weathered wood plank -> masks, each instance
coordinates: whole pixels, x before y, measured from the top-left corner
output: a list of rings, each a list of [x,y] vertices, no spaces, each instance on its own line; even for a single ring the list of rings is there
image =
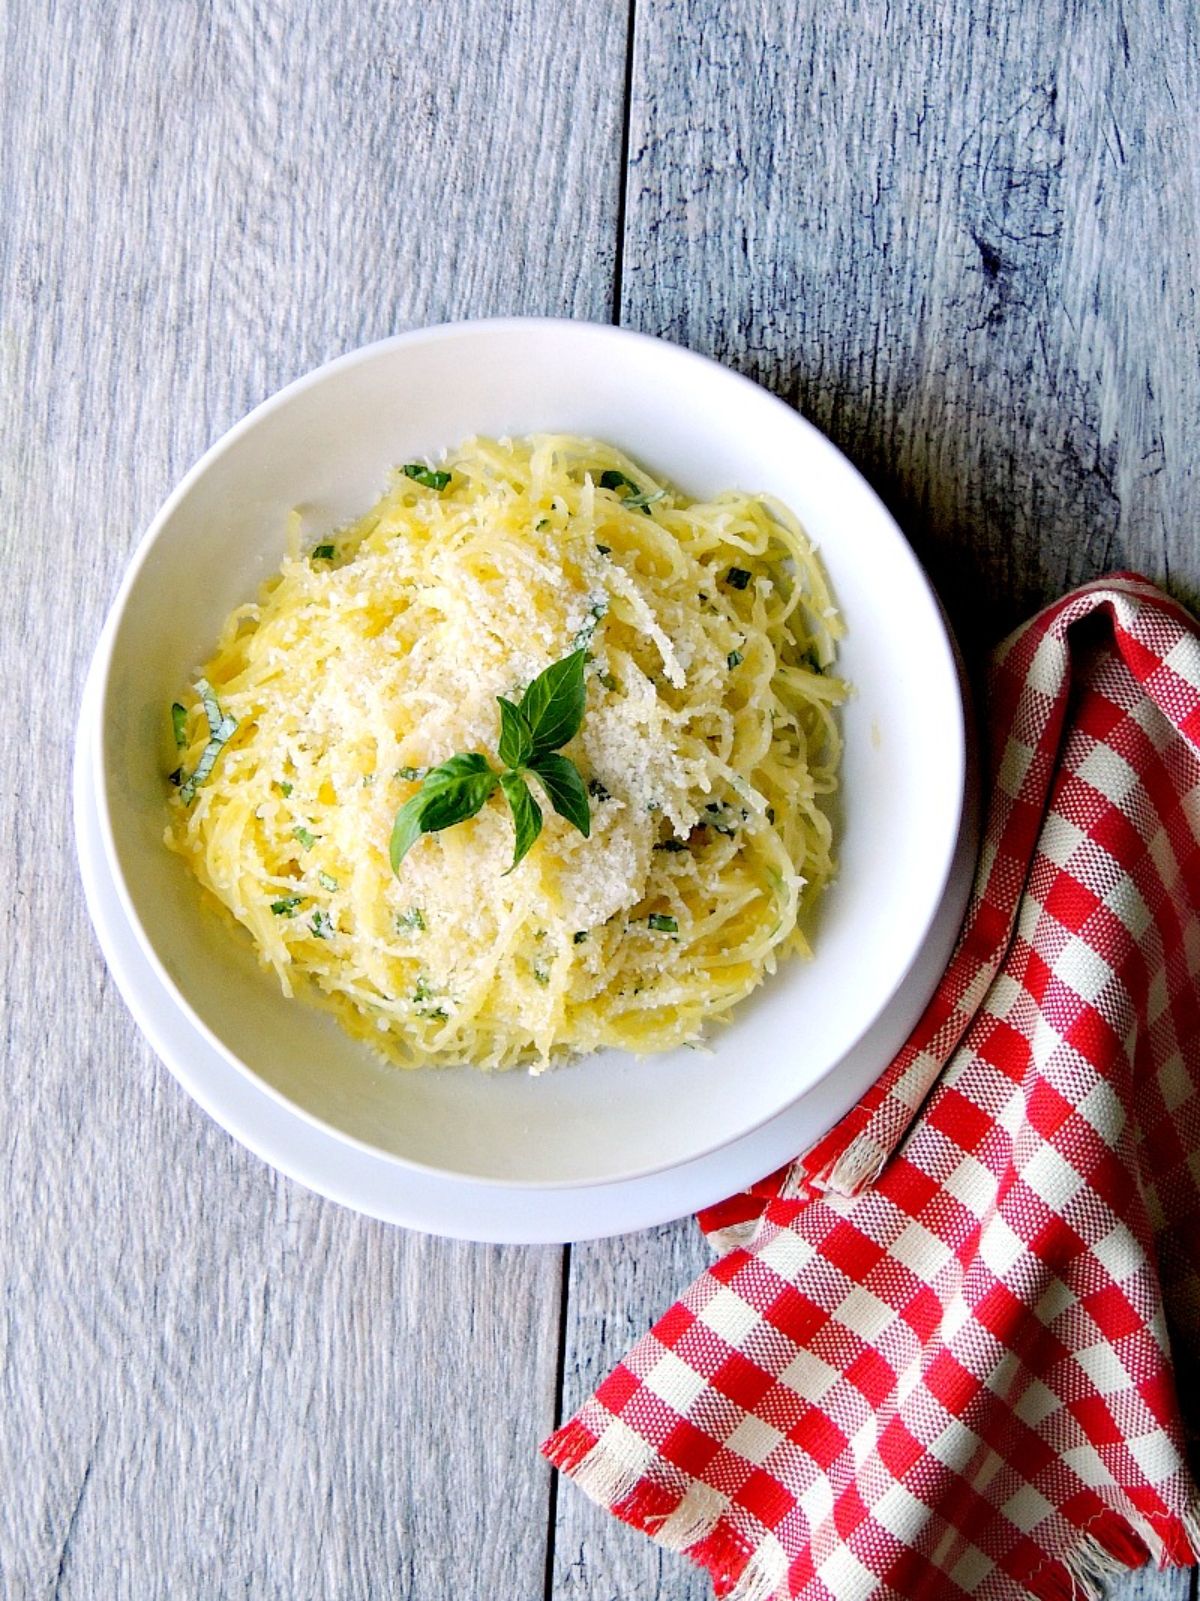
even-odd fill
[[[1132,563],[1194,597],[1197,592],[1197,485],[1190,444],[1200,426],[1199,319],[1189,245],[1200,227],[1200,193],[1193,156],[1200,88],[1200,20],[1187,0],[1135,0],[1100,8],[1063,0],[1028,8],[1010,0],[916,0],[908,6],[745,0],[715,8],[700,0],[659,0],[639,16],[631,131],[622,320],[716,354],[787,396],[837,441],[881,490],[937,579],[969,644],[990,639],[1046,598],[1108,566]]]
[[[606,318],[610,312],[626,17],[625,4],[515,0],[501,8],[266,4],[16,4],[4,10],[0,262],[0,495],[5,581],[0,591],[0,674],[11,715],[0,721],[0,854],[7,882],[0,1211],[0,1594],[8,1597],[360,1597],[535,1596],[543,1591],[549,1478],[535,1451],[553,1416],[561,1254],[484,1250],[408,1236],[350,1215],[277,1177],[208,1122],[145,1050],[104,973],[80,904],[69,832],[68,739],[86,660],[128,551],[155,506],[190,461],[247,407],[318,360],[408,325],[463,314],[540,311]]]
[[[1200,491],[1188,444],[1200,430],[1197,314],[1188,249],[1200,218],[1194,159],[1200,54],[1195,11],[1182,0],[1137,0],[1101,9],[1061,0],[1030,9],[1010,0],[917,0],[906,6],[804,0],[658,0],[637,6],[620,319],[716,355],[789,398],[840,444],[880,489],[936,578],[972,658],[1039,603],[1109,566],[1135,565],[1194,601],[1200,590]],[[568,1412],[699,1269],[704,1251],[685,1224],[656,1235],[572,1252],[565,1399]],[[558,1503],[554,1595],[582,1601],[708,1595],[701,1579],[564,1488]],[[1194,1591],[1187,1575],[1143,1573],[1114,1583],[1112,1597],[1180,1601]]]
[[[571,1247],[563,1387],[563,1417],[580,1405],[632,1344],[712,1259],[694,1223],[689,1220],[654,1231]],[[555,1504],[554,1564],[551,1594],[555,1601],[704,1601],[713,1593],[706,1577],[673,1553],[666,1552],[595,1505],[570,1484],[561,1481]]]

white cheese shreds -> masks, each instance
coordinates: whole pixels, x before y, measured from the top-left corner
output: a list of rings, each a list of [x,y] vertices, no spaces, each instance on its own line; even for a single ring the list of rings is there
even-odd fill
[[[302,550],[300,519],[289,519],[285,562],[256,602],[233,613],[203,676],[235,730],[189,800],[172,790],[166,838],[216,900],[247,929],[287,993],[308,989],[336,1008],[346,1025],[396,1062],[542,1067],[556,1058],[611,1044],[644,1053],[695,1040],[772,970],[779,950],[807,948],[796,920],[833,872],[825,799],[836,787],[840,742],[833,712],[845,689],[829,672],[840,625],[814,552],[784,507],[736,492],[692,505],[609,446],[565,436],[470,441],[441,464],[451,482],[440,492],[401,474],[363,520]],[[540,839],[512,874],[512,819],[498,792],[473,819],[418,840],[393,876],[387,852],[394,817],[429,768],[458,753],[480,751],[498,769],[498,695],[518,699],[535,675],[581,646],[589,651],[586,707],[580,732],[565,749],[590,789],[590,838],[556,815],[534,776],[528,782],[545,818]],[[181,773],[194,773],[212,734],[202,697],[188,694]],[[627,506],[628,482],[607,488],[603,474],[622,474],[655,501]]]

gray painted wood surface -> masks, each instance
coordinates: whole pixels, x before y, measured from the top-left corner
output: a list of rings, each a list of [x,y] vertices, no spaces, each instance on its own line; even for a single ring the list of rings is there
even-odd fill
[[[300,371],[368,339],[444,317],[527,311],[621,320],[713,353],[792,399],[847,451],[888,499],[940,584],[971,658],[1041,599],[1111,564],[1134,564],[1194,602],[1200,589],[1200,489],[1189,449],[1200,434],[1197,307],[1199,38],[1189,0],[1019,6],[1012,0],[804,0],[510,0],[504,5],[193,3],[10,3],[0,15],[0,524],[6,581],[0,591],[0,847],[6,883],[0,1219],[0,1597],[396,1597],[408,1601],[695,1601],[707,1585],[544,1472],[534,1447],[705,1261],[691,1224],[566,1252],[454,1246],[357,1219],[272,1173],[204,1118],[144,1048],[99,962],[76,884],[67,811],[69,731],[87,657],[137,531],[191,460],[247,408]],[[1133,1575],[1112,1588],[1124,1601],[1196,1598],[1188,1575]]]

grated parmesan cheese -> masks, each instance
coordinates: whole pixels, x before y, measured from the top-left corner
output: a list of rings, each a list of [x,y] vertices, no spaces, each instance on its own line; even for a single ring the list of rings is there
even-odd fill
[[[204,673],[238,728],[190,805],[173,793],[166,837],[214,898],[248,931],[289,995],[302,983],[336,1008],[346,1024],[398,1063],[532,1064],[610,1044],[645,1052],[695,1040],[774,968],[778,951],[806,947],[796,918],[833,872],[825,799],[837,782],[839,681],[804,664],[830,664],[839,625],[813,550],[783,507],[734,492],[700,505],[667,491],[645,511],[599,482],[612,469],[650,494],[662,487],[610,446],[543,435],[528,441],[470,441],[446,461],[450,484],[440,493],[402,475],[357,525],[323,538],[333,557],[305,555],[293,517],[283,566],[256,603],[234,612]],[[511,876],[512,820],[498,797],[471,820],[419,840],[392,875],[387,852],[394,816],[427,769],[460,752],[481,751],[497,767],[498,695],[517,699],[536,674],[582,645],[590,651],[584,724],[566,750],[592,789],[590,838],[556,816],[531,778],[546,821],[538,843]],[[189,704],[183,765],[193,771],[209,727],[201,703]],[[754,584],[729,585],[726,573],[753,565]]]

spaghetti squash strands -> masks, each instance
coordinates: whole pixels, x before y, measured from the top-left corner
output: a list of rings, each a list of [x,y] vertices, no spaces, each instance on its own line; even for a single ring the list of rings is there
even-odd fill
[[[846,691],[832,671],[840,625],[820,564],[797,521],[776,501],[735,491],[694,503],[609,446],[572,437],[540,436],[524,440],[471,440],[434,469],[410,462],[365,517],[306,552],[290,528],[288,557],[254,604],[238,608],[173,722],[188,787],[170,790],[166,839],[224,911],[245,928],[288,995],[302,987],[323,997],[350,1030],[402,1065],[532,1066],[608,1045],[646,1054],[695,1041],[773,971],[782,953],[805,950],[804,914],[833,873],[828,798],[836,788],[841,745],[835,711]],[[589,837],[555,813],[535,774],[528,785],[545,818],[540,836],[513,873],[513,823],[499,786],[474,817],[417,839],[392,873],[388,844],[395,816],[428,771],[460,753],[479,752],[499,772],[500,696],[515,702],[542,670],[581,649],[588,651],[583,725],[562,749],[588,786]],[[213,754],[215,704],[226,734]]]

